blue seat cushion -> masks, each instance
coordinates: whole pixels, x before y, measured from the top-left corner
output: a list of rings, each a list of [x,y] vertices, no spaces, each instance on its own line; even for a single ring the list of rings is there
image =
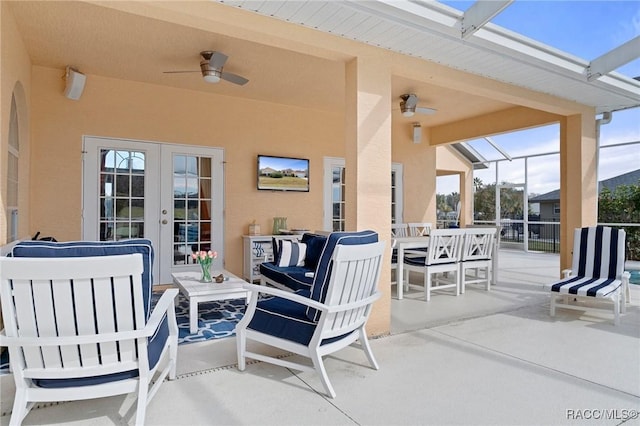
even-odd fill
[[[260,265],[260,273],[269,279],[285,286],[295,291],[298,290],[309,290],[313,281],[313,277],[308,277],[304,275],[314,271],[304,267],[295,266],[291,267],[280,267],[272,262],[265,262]]]
[[[404,263],[409,265],[416,266],[425,266],[426,257],[406,257],[405,255],[404,262]]]
[[[614,293],[620,289],[622,284],[621,280],[604,277],[602,278],[594,277],[573,276],[555,283],[551,285],[551,291],[566,294],[599,298],[608,298],[612,297]]]
[[[306,314],[306,306],[280,297],[271,297],[258,302],[256,310],[254,315],[247,328],[263,333],[301,344],[307,346],[310,342],[313,335],[316,329],[317,323],[309,319]],[[323,340],[321,344],[329,343],[343,338],[348,334],[328,339]],[[304,297],[309,297],[309,290],[299,290],[294,293]]]
[[[333,232],[328,236],[322,251],[315,274],[311,291],[311,298],[322,303],[324,302],[330,281],[331,271],[331,260],[334,250],[337,245],[353,245],[368,244],[378,242],[378,235],[375,231],[369,230],[355,232]],[[313,308],[307,308],[307,317],[314,321],[318,321],[320,316],[320,312]]]

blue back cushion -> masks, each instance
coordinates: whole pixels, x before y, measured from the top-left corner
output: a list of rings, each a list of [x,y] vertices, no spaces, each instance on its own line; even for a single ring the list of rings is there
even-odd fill
[[[36,241],[23,241],[15,245],[9,256],[18,257],[41,257],[45,258],[58,257],[81,257],[115,255],[142,253],[144,267],[142,279],[145,318],[148,319],[150,314],[151,295],[153,282],[152,271],[154,256],[151,240],[145,239],[129,239],[131,240],[109,241],[104,242],[94,241],[58,242]]]
[[[331,260],[336,245],[356,245],[373,243],[378,242],[378,235],[375,231],[369,230],[357,232],[334,232],[329,235],[323,248],[320,257],[314,278],[310,297],[314,300],[321,302],[325,300],[329,284],[331,273]],[[314,321],[318,321],[320,316],[320,312],[312,308],[307,308],[306,314],[308,318]]]
[[[301,242],[307,244],[307,251],[305,261],[305,267],[311,270],[315,271],[319,261],[324,246],[327,240],[327,236],[316,234],[309,233],[305,233],[302,237]]]
[[[626,234],[624,230],[601,226],[576,229],[574,234],[573,273],[579,276],[606,278],[615,279],[621,275],[624,268],[625,256],[625,244]]]

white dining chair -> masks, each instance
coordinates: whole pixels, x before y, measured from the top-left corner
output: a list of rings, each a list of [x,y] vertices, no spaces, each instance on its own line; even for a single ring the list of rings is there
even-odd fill
[[[424,274],[424,284],[425,300],[430,301],[432,291],[451,288],[454,289],[454,293],[457,297],[460,291],[460,272],[459,265],[464,234],[464,229],[438,229],[431,231],[426,256],[420,257],[413,257],[405,256],[404,261],[404,270],[419,272]],[[455,277],[454,281],[451,278],[452,272]],[[442,276],[446,274],[449,276]]]
[[[489,291],[491,287],[492,275],[494,241],[496,233],[496,227],[492,228],[468,228],[464,229],[465,233],[460,265],[460,273],[461,283],[460,290],[461,294],[465,294],[466,285],[471,284],[484,283],[485,290]],[[473,276],[468,276],[467,274],[469,270],[473,270]]]
[[[409,222],[408,225],[409,232],[409,236],[428,236],[432,227],[432,223],[424,222]]]

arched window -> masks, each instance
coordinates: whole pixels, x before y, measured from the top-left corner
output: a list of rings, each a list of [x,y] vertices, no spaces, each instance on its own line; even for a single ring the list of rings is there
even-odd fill
[[[15,96],[12,96],[9,127],[8,142],[8,156],[7,177],[7,198],[6,202],[7,208],[7,243],[18,239],[18,174],[19,142],[18,117]]]

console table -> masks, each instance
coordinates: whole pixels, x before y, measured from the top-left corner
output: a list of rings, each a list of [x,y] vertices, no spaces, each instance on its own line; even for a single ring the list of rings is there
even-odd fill
[[[260,270],[260,264],[264,262],[269,262],[274,260],[273,251],[273,238],[278,239],[299,240],[303,235],[292,234],[290,235],[243,235],[243,278],[247,281],[251,283],[259,281],[261,277]]]

